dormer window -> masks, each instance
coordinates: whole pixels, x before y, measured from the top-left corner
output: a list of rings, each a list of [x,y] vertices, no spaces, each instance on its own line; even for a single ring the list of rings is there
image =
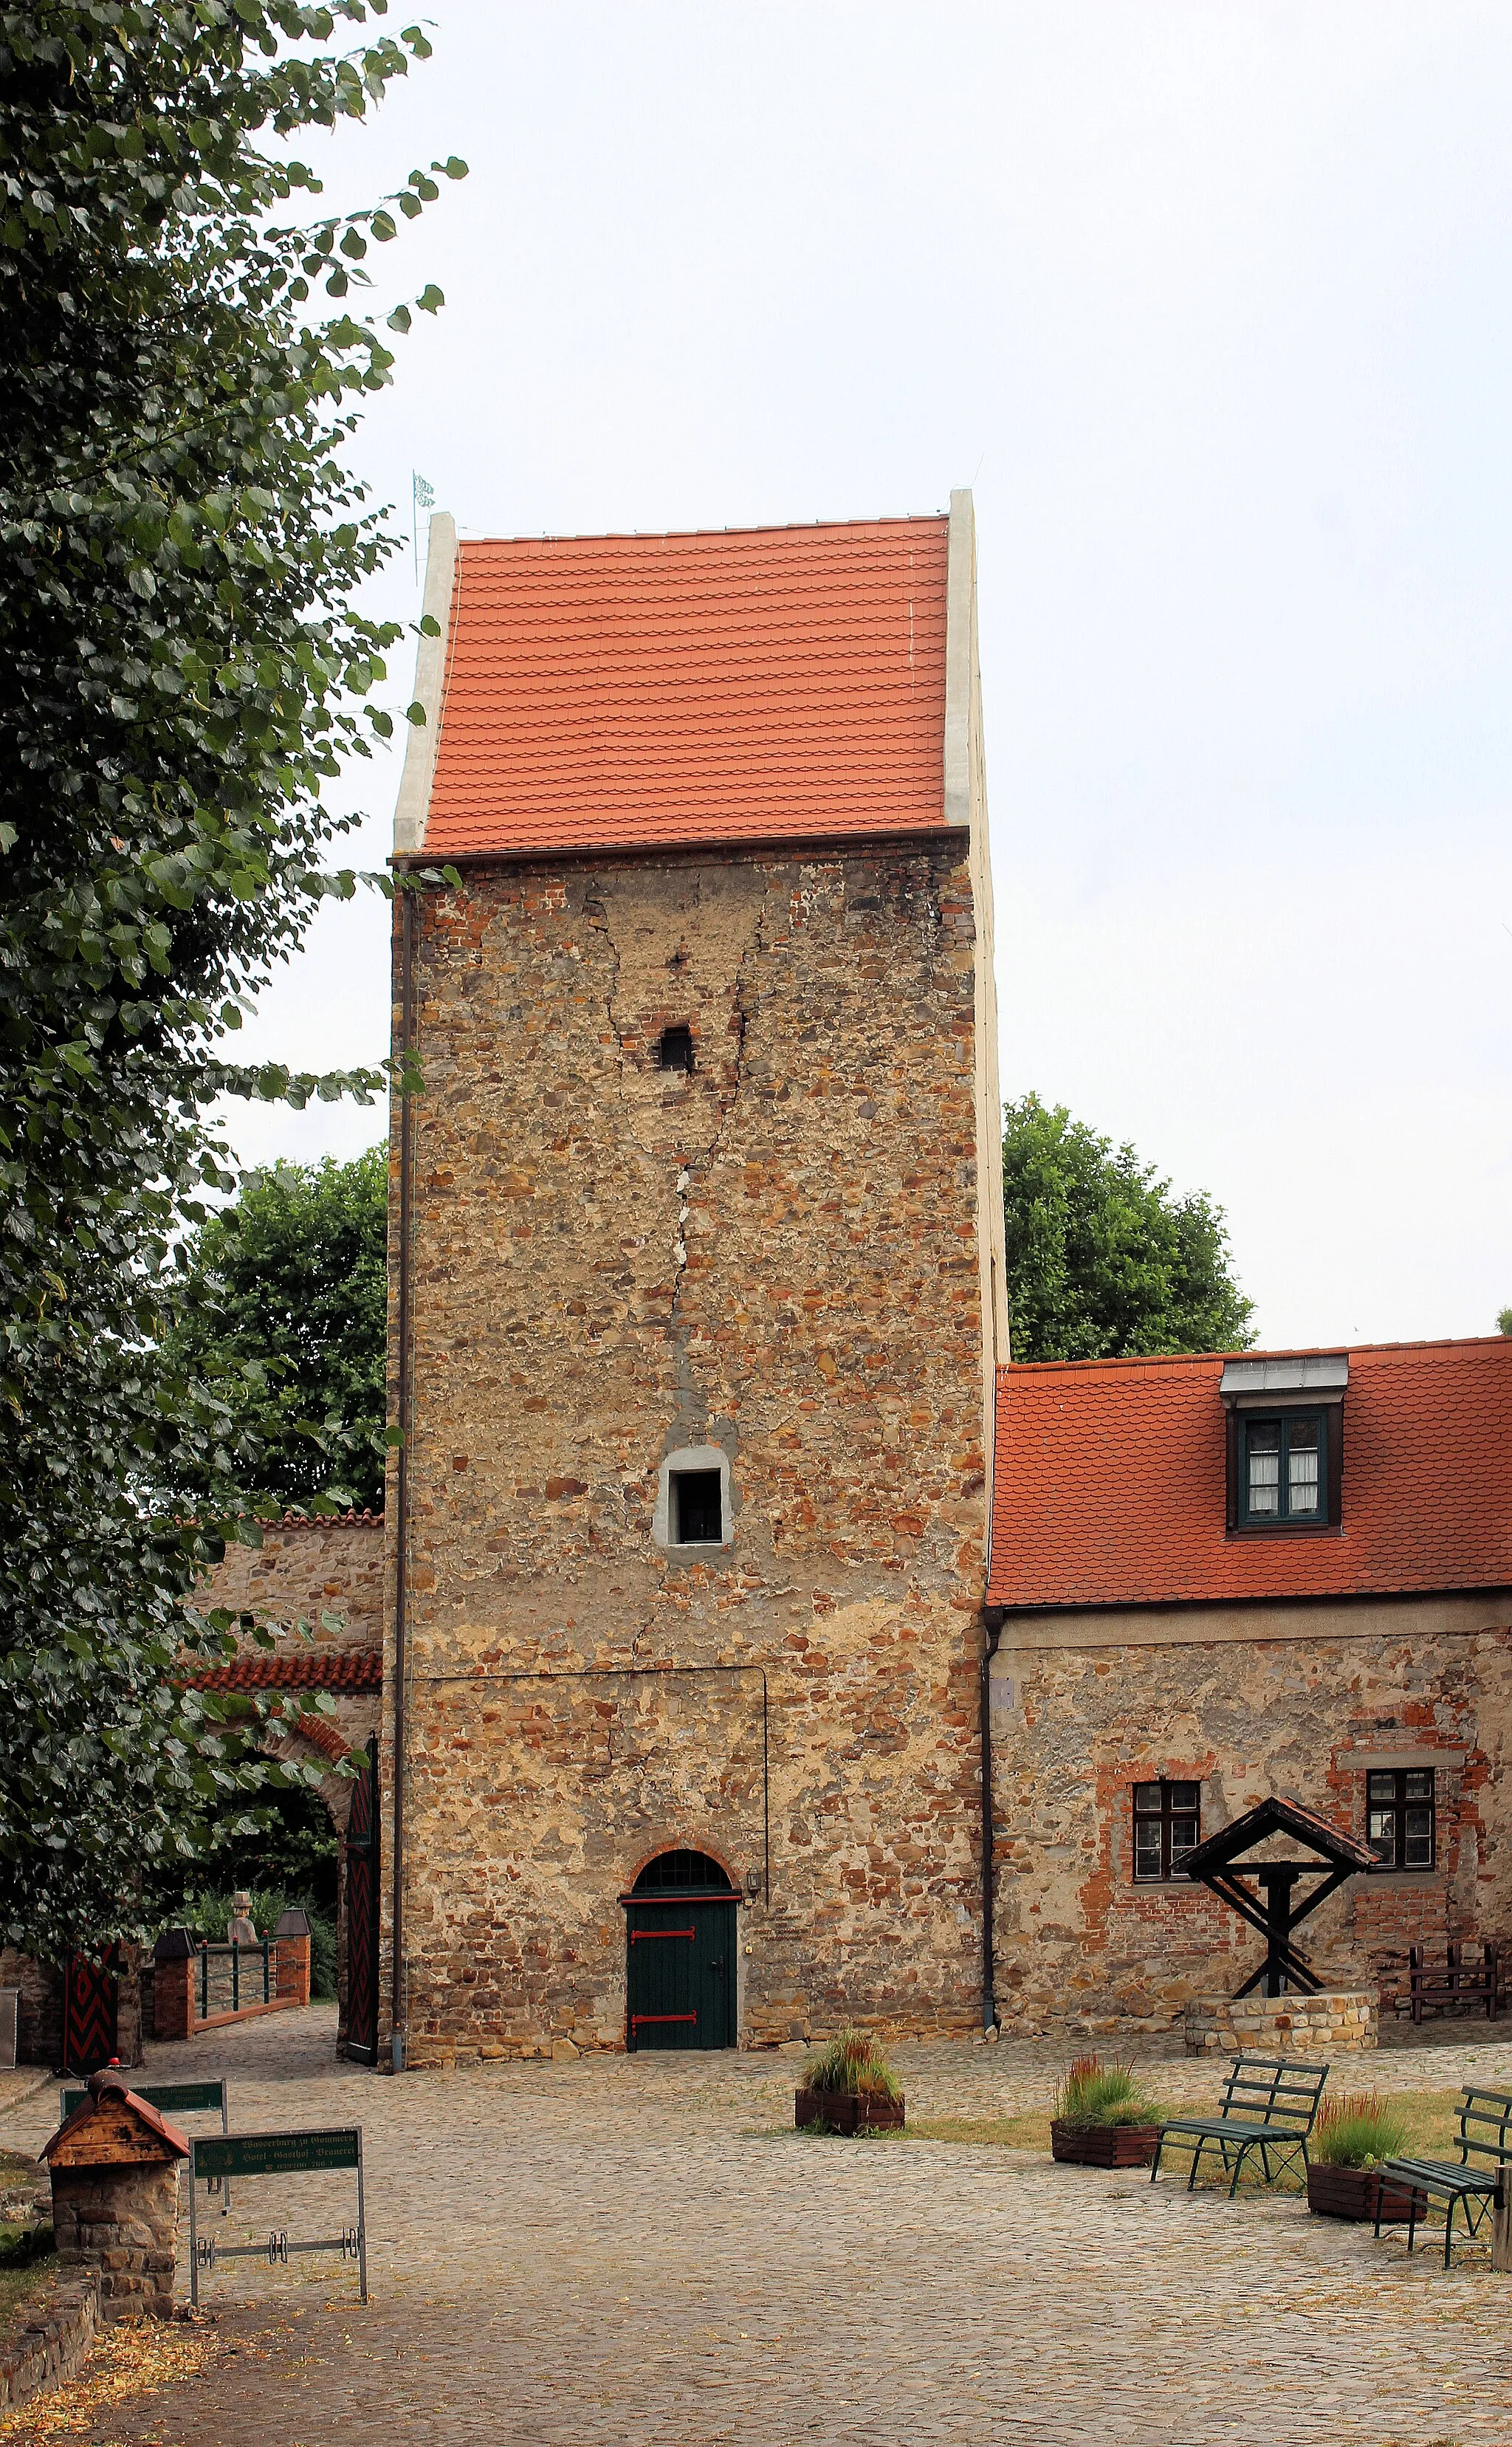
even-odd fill
[[[1219,1389],[1227,1413],[1227,1526],[1230,1533],[1296,1532],[1338,1527],[1341,1518],[1343,1403],[1348,1381],[1348,1355],[1311,1355],[1294,1359],[1243,1359],[1225,1362]]]
[[[1247,1526],[1302,1522],[1314,1526],[1326,1517],[1327,1425],[1323,1413],[1248,1417],[1242,1421],[1243,1463],[1240,1494],[1240,1520]]]
[[[657,1047],[657,1066],[659,1070],[691,1075],[695,1069],[693,1045],[690,1027],[685,1024],[675,1024],[663,1029]]]

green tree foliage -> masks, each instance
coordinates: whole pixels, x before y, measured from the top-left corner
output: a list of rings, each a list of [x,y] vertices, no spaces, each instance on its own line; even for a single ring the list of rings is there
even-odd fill
[[[214,1523],[186,1527],[161,1497],[204,1470],[236,1475],[236,1425],[216,1389],[178,1375],[159,1352],[175,1242],[235,1180],[206,1116],[224,1091],[300,1101],[380,1083],[236,1067],[225,1041],[273,964],[295,950],[322,896],[357,888],[322,863],[338,825],[320,794],[344,763],[393,726],[370,697],[400,632],[353,609],[360,589],[399,545],[344,465],[356,408],[389,378],[390,350],[357,300],[368,257],[464,165],[434,163],[379,207],[331,215],[288,140],[364,114],[427,47],[418,28],[332,50],[334,29],[384,15],[386,0],[0,0],[0,318],[8,370],[0,453],[0,1918],[9,1938],[46,1953],[132,1928],[154,1867],[195,1849],[259,1776],[287,1781],[298,1771],[258,1766],[249,1710],[177,1689],[185,1594],[221,1549]],[[208,1621],[188,1636],[214,1647],[227,1626]]]
[[[1025,1361],[1242,1349],[1253,1343],[1252,1306],[1234,1280],[1222,1211],[1202,1192],[1179,1198],[1128,1144],[1117,1148],[1058,1107],[1047,1108],[1032,1094],[1005,1107],[1004,1176],[1009,1294],[1012,1356]]]
[[[249,1177],[237,1201],[199,1226],[190,1246],[178,1321],[167,1338],[167,1354],[177,1372],[216,1389],[255,1459],[253,1492],[259,1505],[309,1507],[337,1475],[357,1504],[378,1508],[383,1500],[387,1309],[387,1148],[380,1145],[346,1166],[330,1159],[312,1167],[285,1163]],[[238,1489],[220,1481],[208,1455],[189,1475],[185,1491],[222,1500]]]

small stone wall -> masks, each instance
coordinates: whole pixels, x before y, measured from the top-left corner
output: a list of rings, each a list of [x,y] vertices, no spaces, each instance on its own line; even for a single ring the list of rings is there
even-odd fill
[[[0,2334],[0,2408],[19,2406],[42,2389],[73,2377],[97,2336],[101,2285],[95,2273],[76,2270],[55,2278],[45,2293],[20,2309],[11,2324]]]
[[[53,2220],[61,2267],[98,2270],[102,2318],[111,2321],[135,2312],[171,2318],[176,2264],[178,2163],[52,2168]]]
[[[1240,2000],[1215,1997],[1196,1998],[1184,2011],[1184,2043],[1188,2055],[1232,2055],[1241,2052],[1321,2058],[1378,2046],[1378,2016],[1375,1997],[1365,1991],[1337,1991],[1271,1998],[1253,1996]]]

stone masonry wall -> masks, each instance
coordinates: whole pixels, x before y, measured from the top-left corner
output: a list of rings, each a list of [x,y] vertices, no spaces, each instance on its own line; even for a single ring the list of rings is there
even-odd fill
[[[333,1655],[381,1651],[383,1630],[384,1535],[382,1516],[361,1514],[324,1519],[291,1514],[263,1525],[261,1546],[231,1546],[198,1595],[201,1605],[255,1614],[265,1623],[288,1627],[290,1653]],[[295,1625],[308,1625],[310,1641],[295,1641]]]
[[[78,2270],[54,2277],[40,2297],[27,2299],[0,2331],[0,2408],[13,2408],[74,2376],[96,2340],[101,2282],[93,2271]]]
[[[406,1940],[410,2055],[624,2042],[625,1921],[617,1900],[647,1858],[671,1845],[706,1849],[760,1892],[741,1912],[741,2031],[769,2042],[855,2019],[909,2031],[967,2030],[979,2016],[977,1669],[985,1530],[973,1072],[973,915],[964,844],[499,870],[426,899],[416,932],[417,1040],[426,1086],[416,1106]],[[719,1447],[732,1470],[733,1544],[692,1559],[667,1555],[650,1534],[663,1458],[690,1444]],[[656,1068],[661,1029],[691,1028],[694,1075]]]
[[[53,2219],[61,2270],[98,2271],[102,2316],[109,2322],[137,2312],[171,2318],[176,2265],[179,2168],[174,2163],[133,2166],[107,2165],[52,2170]]]
[[[1205,1889],[1182,1880],[1137,1886],[1132,1877],[1132,1786],[1158,1776],[1200,1781],[1204,1837],[1273,1793],[1290,1795],[1365,1841],[1367,1760],[1407,1756],[1436,1761],[1437,1864],[1433,1870],[1357,1874],[1297,1932],[1299,1944],[1331,1989],[1370,1991],[1412,1942],[1441,1948],[1449,1938],[1512,1937],[1512,1801],[1503,1765],[1512,1704],[1512,1629],[1501,1624],[1453,1636],[1435,1626],[1433,1605],[1397,1602],[1378,1635],[1048,1649],[1002,1656],[998,1672],[1012,1679],[1015,1708],[993,1710],[997,1990],[1005,2027],[1044,2030],[1070,2020],[1162,2027],[1198,1996],[1234,1992],[1259,1960],[1263,1942]]]
[[[1239,2001],[1224,1998],[1196,2000],[1187,2006],[1183,2020],[1183,2039],[1187,2055],[1234,2055],[1241,2052],[1328,2060],[1340,2053],[1359,2053],[1378,2045],[1378,2010],[1374,1996],[1365,1992],[1327,1991],[1311,1995],[1289,1993],[1275,1999],[1255,1996]]]

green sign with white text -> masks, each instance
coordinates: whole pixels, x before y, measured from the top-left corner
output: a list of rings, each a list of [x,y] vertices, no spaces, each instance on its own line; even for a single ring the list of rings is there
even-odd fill
[[[193,2144],[193,2169],[196,2179],[309,2173],[358,2168],[360,2153],[360,2131],[357,2127],[197,2138]]]

